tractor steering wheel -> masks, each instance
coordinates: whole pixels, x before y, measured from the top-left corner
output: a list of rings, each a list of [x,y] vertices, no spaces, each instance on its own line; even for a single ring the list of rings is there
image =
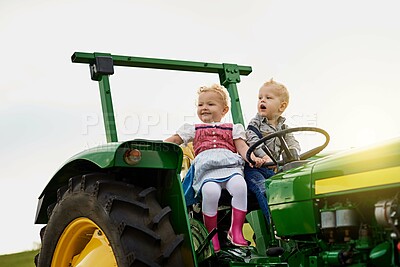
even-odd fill
[[[280,131],[273,133],[262,138],[255,143],[251,146],[249,148],[246,155],[247,160],[252,164],[255,165],[255,163],[250,156],[253,151],[262,143],[262,148],[272,160],[272,162],[265,163],[263,166],[265,167],[277,165],[278,166],[282,166],[290,162],[298,160],[304,160],[313,156],[314,156],[324,149],[328,144],[330,140],[330,136],[325,130],[315,127],[297,127],[293,128],[290,128]],[[325,136],[325,141],[323,145],[313,148],[303,153],[298,156],[291,150],[289,148],[284,138],[285,134],[296,132],[317,132]],[[281,144],[281,147],[286,158],[279,160],[273,157],[265,143],[265,142],[273,138],[278,138]]]

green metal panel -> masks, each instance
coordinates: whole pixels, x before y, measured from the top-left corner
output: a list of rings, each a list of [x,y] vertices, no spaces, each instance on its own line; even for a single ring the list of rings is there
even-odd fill
[[[311,198],[311,191],[312,187],[311,182],[311,175],[313,164],[312,162],[307,164],[276,175],[269,179],[266,185],[268,187],[269,197],[269,203],[270,205],[307,200]]]
[[[266,184],[268,195],[270,209],[278,235],[279,236],[291,236],[316,233],[317,231],[316,220],[316,209],[311,198],[311,192],[312,188],[311,179],[311,174],[313,166],[313,161],[307,164],[276,175],[267,180]]]
[[[315,209],[313,201],[309,200],[307,201],[291,202],[275,205],[271,205],[270,208],[278,236],[283,236],[288,237],[292,236],[309,234],[313,234],[317,232],[316,223],[318,220],[315,213]]]
[[[271,242],[271,236],[269,233],[269,227],[267,226],[265,218],[261,210],[255,210],[253,211],[252,211],[246,215],[246,219],[249,223],[254,232],[255,236],[255,242],[258,254],[265,256],[266,254],[267,249]]]

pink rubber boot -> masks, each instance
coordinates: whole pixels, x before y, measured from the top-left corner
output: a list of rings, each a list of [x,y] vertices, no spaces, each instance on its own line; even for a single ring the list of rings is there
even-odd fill
[[[217,214],[213,216],[207,216],[207,215],[203,213],[203,218],[205,226],[209,233],[215,228],[217,228]],[[212,242],[214,247],[214,251],[217,252],[221,251],[220,250],[220,246],[217,232],[212,238]]]
[[[244,238],[242,230],[245,219],[246,213],[246,211],[242,211],[233,207],[232,208],[232,212],[231,225],[230,229],[228,233],[228,239],[236,246],[248,246],[248,241]]]

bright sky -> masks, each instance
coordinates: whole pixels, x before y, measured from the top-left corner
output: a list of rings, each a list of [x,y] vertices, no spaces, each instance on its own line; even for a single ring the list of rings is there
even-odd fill
[[[255,115],[258,89],[263,82],[272,78],[286,85],[291,95],[291,102],[285,114],[289,126],[316,126],[327,130],[331,136],[330,150],[348,149],[400,136],[399,114],[400,84],[400,20],[398,13],[400,5],[398,1],[343,1],[321,1],[317,0],[295,1],[261,0],[244,1],[234,0],[206,1],[120,0],[115,1],[41,0],[0,1],[0,30],[1,42],[0,117],[2,146],[0,152],[0,202],[2,215],[0,222],[0,255],[32,249],[39,243],[39,231],[42,225],[33,225],[38,197],[52,176],[68,158],[87,148],[105,143],[97,83],[90,80],[88,65],[71,63],[70,57],[75,51],[88,52],[108,52],[112,54],[221,63],[233,63],[252,66],[253,72],[238,84],[240,98],[246,123]],[[199,86],[218,82],[218,77],[213,75],[137,69],[117,68],[110,80],[120,140],[139,138],[164,139],[183,123],[195,120],[194,93]]]

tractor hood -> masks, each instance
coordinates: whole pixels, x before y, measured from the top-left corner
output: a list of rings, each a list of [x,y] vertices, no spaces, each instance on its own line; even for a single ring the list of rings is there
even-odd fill
[[[400,186],[400,138],[394,139],[363,148],[357,149],[352,149],[346,152],[336,154],[322,159],[315,162],[312,172],[312,178],[314,186],[314,196],[319,197],[325,195],[340,194],[352,190],[357,190],[364,191],[370,188],[382,187],[383,188],[393,186]]]
[[[381,187],[400,186],[400,137],[380,143],[362,148],[353,149],[343,152],[339,152],[310,162],[300,167],[294,168],[278,174],[267,180],[267,186],[270,192],[269,201],[271,205],[298,201],[302,201],[334,194],[341,194],[353,190],[367,190],[372,187]]]
[[[346,196],[363,193],[363,196],[381,189],[392,189],[396,191],[400,186],[400,138],[363,148],[350,150],[346,152],[341,152],[312,161],[302,166],[277,174],[266,181],[266,185],[269,196],[269,204],[272,216],[279,236],[292,236],[310,234],[318,233],[318,226],[315,222],[319,221],[318,210],[315,205],[319,200],[337,196],[336,199],[346,199]],[[302,220],[298,220],[298,214],[302,214]]]

